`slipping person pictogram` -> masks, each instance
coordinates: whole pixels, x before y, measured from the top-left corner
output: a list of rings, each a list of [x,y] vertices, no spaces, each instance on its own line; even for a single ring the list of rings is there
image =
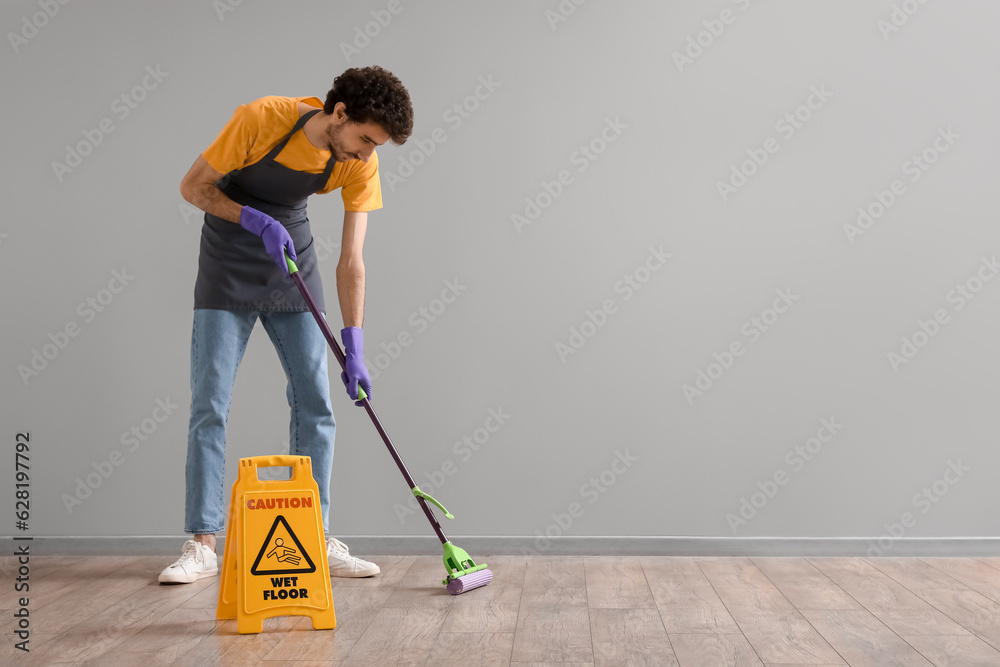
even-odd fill
[[[289,547],[284,546],[284,539],[279,537],[275,539],[275,546],[271,551],[267,553],[267,558],[275,557],[277,561],[282,563],[287,562],[293,565],[298,565],[302,561],[300,557],[296,555],[296,550]]]
[[[274,520],[258,552],[251,568],[250,573],[257,576],[303,573],[311,573],[316,571],[316,565],[303,546],[291,526],[283,515],[278,515]]]

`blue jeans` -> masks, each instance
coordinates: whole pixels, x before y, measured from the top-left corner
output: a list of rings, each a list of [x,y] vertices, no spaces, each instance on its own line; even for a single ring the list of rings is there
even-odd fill
[[[310,312],[271,312],[195,309],[194,314],[191,354],[191,385],[192,397],[186,468],[185,533],[208,534],[221,532],[226,525],[225,452],[226,428],[236,374],[252,330],[259,318],[275,348],[288,380],[286,395],[291,411],[289,438],[289,454],[310,456],[313,474],[318,486],[324,529],[328,530],[329,494],[336,425],[330,400],[326,341]]]

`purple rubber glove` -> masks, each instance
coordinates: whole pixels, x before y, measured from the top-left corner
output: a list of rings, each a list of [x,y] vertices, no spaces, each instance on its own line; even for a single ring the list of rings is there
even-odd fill
[[[290,275],[285,256],[285,251],[293,261],[297,258],[292,240],[287,231],[281,223],[264,213],[245,205],[241,210],[240,225],[245,229],[259,236],[263,239],[266,251],[278,265],[286,277]]]
[[[342,372],[341,377],[351,399],[356,401],[354,405],[363,406],[362,401],[358,400],[358,383],[370,399],[372,395],[371,382],[364,360],[363,349],[363,330],[358,327],[349,327],[341,330],[341,336],[345,348],[346,366],[346,372]]]

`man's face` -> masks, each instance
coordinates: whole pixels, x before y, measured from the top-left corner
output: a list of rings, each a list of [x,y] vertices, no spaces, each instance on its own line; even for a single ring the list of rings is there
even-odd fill
[[[356,159],[367,162],[370,158],[376,147],[385,144],[389,139],[388,133],[379,125],[373,122],[358,123],[348,120],[343,103],[337,103],[333,113],[328,118],[326,130],[327,149],[333,153],[334,159],[338,162],[345,162],[352,159]]]

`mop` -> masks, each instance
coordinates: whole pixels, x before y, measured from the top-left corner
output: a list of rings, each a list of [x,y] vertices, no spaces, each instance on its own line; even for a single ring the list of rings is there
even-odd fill
[[[359,384],[358,396],[396,464],[443,546],[444,552],[443,562],[448,575],[442,582],[450,594],[455,595],[489,584],[493,576],[486,563],[476,564],[466,551],[452,544],[448,539],[427,503],[431,503],[438,507],[449,520],[455,518],[440,502],[428,494],[420,490],[412,478],[375,413],[367,396]],[[290,274],[343,369],[346,373],[346,358],[328,325],[298,272],[297,265],[286,255],[286,260]]]

